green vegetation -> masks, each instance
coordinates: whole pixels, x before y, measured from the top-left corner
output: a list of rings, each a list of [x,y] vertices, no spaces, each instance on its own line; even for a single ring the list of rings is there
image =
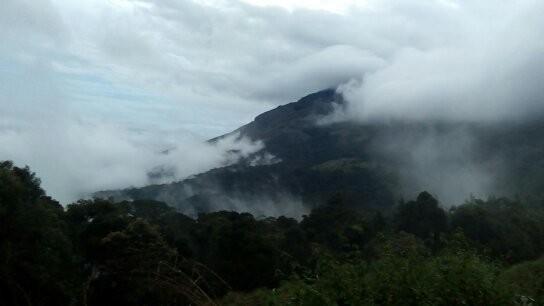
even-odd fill
[[[0,164],[0,305],[540,305],[544,302],[544,210],[541,205],[523,203],[507,199],[471,200],[446,212],[432,195],[423,191],[415,200],[404,202],[389,210],[358,210],[346,204],[341,194],[330,199],[327,204],[316,208],[300,221],[284,217],[257,219],[248,213],[224,212],[205,213],[193,219],[160,202],[144,200],[114,203],[108,200],[81,200],[64,208],[41,189],[39,179],[27,168],[19,168],[7,161]]]

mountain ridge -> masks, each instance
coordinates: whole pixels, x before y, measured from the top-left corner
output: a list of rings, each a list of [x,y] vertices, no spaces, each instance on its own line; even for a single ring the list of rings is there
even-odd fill
[[[389,209],[401,199],[423,190],[430,190],[444,200],[446,206],[460,204],[471,196],[508,195],[529,195],[543,198],[544,183],[544,155],[544,139],[539,136],[544,129],[544,123],[534,122],[496,125],[473,122],[405,122],[369,123],[348,121],[317,125],[319,120],[346,105],[342,95],[330,88],[309,95],[256,116],[253,121],[229,133],[209,140],[210,144],[230,135],[264,142],[264,149],[232,165],[213,169],[173,183],[95,193],[96,197],[113,197],[118,200],[133,199],[151,199],[165,202],[190,215],[217,210],[256,211],[265,215],[287,215],[299,217],[313,207],[318,206],[337,193],[341,193],[347,205],[364,209]],[[259,164],[252,162],[266,155],[271,162]]]
[[[251,122],[229,133],[209,140],[210,144],[230,135],[238,134],[239,138],[246,137],[254,141],[262,141],[265,145],[264,150],[255,154],[270,154],[282,162],[271,164],[254,166],[250,165],[251,157],[233,165],[216,168],[177,182],[113,191],[97,192],[96,197],[112,197],[118,200],[149,198],[162,201],[174,206],[185,213],[194,215],[201,211],[221,209],[245,209],[252,210],[266,202],[277,202],[278,206],[288,198],[290,202],[296,201],[300,211],[305,211],[340,191],[345,191],[348,197],[354,200],[361,191],[358,185],[350,183],[346,180],[355,180],[358,175],[364,177],[374,189],[382,191],[380,196],[388,200],[375,201],[367,207],[380,207],[393,202],[393,196],[382,183],[383,179],[374,179],[376,167],[366,163],[367,167],[356,173],[345,175],[320,169],[319,164],[333,160],[349,158],[358,160],[356,153],[338,154],[338,145],[329,146],[323,145],[336,139],[335,129],[316,125],[317,120],[329,114],[344,104],[343,97],[333,89],[325,89],[302,98],[298,101],[283,105],[259,115]],[[339,183],[358,186],[349,190],[341,190]]]

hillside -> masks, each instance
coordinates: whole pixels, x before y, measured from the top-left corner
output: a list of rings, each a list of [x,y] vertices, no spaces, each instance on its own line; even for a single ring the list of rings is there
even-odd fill
[[[96,193],[97,197],[121,199],[151,199],[165,202],[190,215],[217,210],[249,211],[258,215],[281,215],[300,216],[309,209],[319,205],[337,193],[342,193],[348,205],[360,208],[387,209],[403,197],[409,197],[422,190],[428,190],[450,205],[458,205],[471,196],[516,195],[540,199],[544,169],[544,142],[541,136],[544,124],[539,122],[510,123],[448,122],[406,122],[366,123],[346,121],[320,125],[322,117],[346,106],[342,96],[330,89],[308,95],[298,101],[281,106],[257,116],[254,121],[228,134],[262,141],[265,146],[263,150],[236,164],[216,169],[174,183]],[[212,144],[225,135],[209,140]]]

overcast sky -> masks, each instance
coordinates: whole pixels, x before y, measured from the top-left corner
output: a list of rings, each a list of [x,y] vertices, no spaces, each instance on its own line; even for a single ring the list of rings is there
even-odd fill
[[[351,102],[350,117],[358,120],[405,116],[418,119],[433,117],[493,119],[540,110],[543,86],[544,2],[540,0],[402,0],[320,0],[232,0],[1,0],[0,17],[0,159],[11,159],[20,164],[28,164],[42,177],[46,188],[66,202],[95,189],[145,184],[145,173],[156,164],[157,151],[174,147],[180,151],[179,159],[206,166],[188,168],[178,161],[180,177],[223,163],[221,152],[201,155],[195,146],[202,140],[228,132],[253,119],[257,114],[321,89],[341,85]],[[65,185],[75,181],[83,183],[89,181],[91,187],[67,191]],[[258,148],[260,144],[244,143],[243,148]],[[111,176],[112,164],[119,175]]]
[[[71,111],[71,115],[117,123],[136,128],[152,128],[185,129],[201,136],[212,137],[235,128],[276,104],[288,102],[310,92],[343,82],[360,73],[357,68],[367,65],[365,55],[350,41],[355,29],[349,30],[351,16],[338,15],[350,5],[345,1],[303,1],[295,7],[287,1],[280,7],[265,6],[275,1],[253,0],[248,3],[235,1],[201,1],[179,0],[152,1],[100,0],[67,1],[63,0],[4,0],[0,12],[0,58],[2,101],[12,112],[27,112],[31,104],[31,113],[55,110]]]

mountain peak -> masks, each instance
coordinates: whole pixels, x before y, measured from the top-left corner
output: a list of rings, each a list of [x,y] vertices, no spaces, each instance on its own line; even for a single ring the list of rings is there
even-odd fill
[[[255,118],[254,122],[271,121],[288,121],[294,118],[299,118],[306,117],[310,115],[325,115],[331,112],[334,108],[333,103],[339,104],[343,104],[343,97],[337,93],[335,89],[326,89],[308,95],[294,102],[279,106],[274,109],[261,114]]]
[[[267,140],[271,137],[277,135],[279,131],[285,131],[285,129],[292,129],[299,130],[302,126],[313,125],[317,119],[331,113],[335,110],[335,105],[342,105],[344,102],[342,95],[337,93],[335,88],[329,88],[308,95],[303,97],[297,101],[282,105],[258,115],[253,121],[239,128],[234,131],[209,140],[209,142],[213,143],[227,136],[238,132],[242,136],[247,136],[254,140]]]

